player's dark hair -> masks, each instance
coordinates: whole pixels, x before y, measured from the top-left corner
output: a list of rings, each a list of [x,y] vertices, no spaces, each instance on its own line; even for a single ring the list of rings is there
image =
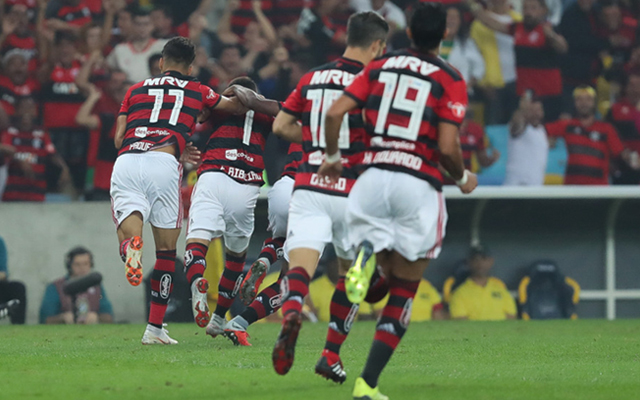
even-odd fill
[[[65,256],[65,266],[70,274],[71,272],[71,266],[76,256],[87,254],[90,256],[91,267],[93,268],[94,264],[92,252],[86,248],[81,246],[78,246],[71,249]]]
[[[176,37],[168,41],[162,52],[162,58],[167,62],[168,62],[189,67],[193,62],[196,56],[195,50],[195,46],[190,39],[183,37]]]
[[[446,12],[442,4],[433,2],[421,3],[415,6],[413,10],[413,14],[410,21],[410,29],[412,36],[412,40],[415,46],[421,51],[426,52],[434,50],[438,48],[444,36],[446,29]]]
[[[347,45],[352,47],[367,48],[375,42],[380,40],[385,42],[387,38],[389,30],[389,25],[380,15],[372,11],[360,12],[352,15],[348,20],[347,33]]]
[[[149,56],[148,61],[148,65],[150,70],[157,66],[159,61],[163,56],[163,55],[159,53],[156,53]]]
[[[229,86],[236,85],[244,87],[249,89],[255,92],[257,92],[257,85],[251,78],[247,77],[238,77],[234,79],[229,83]]]

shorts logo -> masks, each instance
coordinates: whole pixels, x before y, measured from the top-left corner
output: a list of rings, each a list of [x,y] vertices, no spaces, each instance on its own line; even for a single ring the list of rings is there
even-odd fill
[[[116,217],[119,218],[122,216],[123,212],[121,211],[117,211],[116,213]]]
[[[399,320],[400,323],[402,327],[406,329],[408,327],[410,320],[412,312],[412,299],[407,299]]]
[[[237,149],[233,149],[231,150],[227,150],[225,153],[226,160],[227,159],[233,161],[237,160],[238,156],[238,152]]]
[[[148,128],[146,127],[139,127],[135,129],[134,135],[137,137],[141,138],[145,138],[147,135]]]
[[[160,297],[164,299],[168,299],[170,294],[170,290],[172,282],[172,278],[170,274],[165,274],[161,277],[160,282]]]

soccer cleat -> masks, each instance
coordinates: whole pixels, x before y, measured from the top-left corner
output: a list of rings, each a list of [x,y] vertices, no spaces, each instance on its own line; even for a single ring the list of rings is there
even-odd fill
[[[265,277],[269,267],[263,259],[258,259],[253,263],[241,285],[239,293],[241,301],[247,306],[251,304],[257,295],[260,286]]]
[[[206,334],[210,335],[213,339],[219,335],[223,335],[226,323],[225,319],[214,313],[211,318],[206,328]]]
[[[143,243],[142,238],[138,236],[133,236],[127,247],[125,269],[128,282],[133,286],[138,286],[142,281],[142,266],[141,262]]]
[[[282,327],[272,353],[272,360],[275,371],[280,375],[286,375],[292,367],[294,361],[296,341],[301,327],[302,321],[300,314],[296,312],[290,312],[284,317]]]
[[[249,336],[244,327],[237,323],[235,318],[226,324],[224,331],[224,336],[231,340],[235,346],[252,346],[248,341]]]
[[[201,277],[195,280],[191,286],[192,300],[192,309],[195,322],[199,327],[203,328],[207,326],[211,317],[207,301],[207,292],[210,285],[206,279]]]
[[[380,393],[378,387],[371,388],[361,376],[356,379],[353,395],[353,400],[388,400],[390,398]]]
[[[143,345],[159,344],[170,345],[178,344],[178,341],[173,339],[168,336],[168,331],[164,328],[164,324],[162,329],[151,325],[147,325],[147,326],[141,341]]]
[[[347,376],[342,363],[338,355],[332,352],[324,350],[321,357],[318,361],[315,367],[315,372],[319,375],[338,383],[342,384],[346,379]]]
[[[356,304],[360,304],[365,298],[369,288],[371,278],[376,270],[376,257],[373,249],[373,245],[368,241],[363,241],[357,252],[356,258],[345,277],[345,291],[350,302]]]

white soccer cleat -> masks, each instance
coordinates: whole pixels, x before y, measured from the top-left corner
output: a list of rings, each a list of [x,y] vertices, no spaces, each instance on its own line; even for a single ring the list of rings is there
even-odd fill
[[[219,335],[223,335],[226,324],[226,320],[216,314],[213,314],[206,328],[206,333],[214,338]]]
[[[202,328],[206,327],[209,322],[211,317],[207,299],[207,292],[210,285],[206,279],[201,277],[195,280],[191,286],[192,300],[192,309],[195,321],[198,326]]]
[[[178,344],[178,341],[173,339],[168,336],[168,331],[164,328],[158,328],[148,324],[145,331],[141,342],[143,345],[160,344],[169,345],[173,345]]]

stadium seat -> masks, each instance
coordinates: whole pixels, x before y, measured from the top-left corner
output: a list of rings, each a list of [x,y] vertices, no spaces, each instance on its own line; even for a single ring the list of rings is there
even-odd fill
[[[521,308],[521,315],[523,320],[538,319],[577,319],[576,307],[579,301],[580,287],[576,281],[562,274],[555,262],[548,260],[540,260],[530,265],[527,275],[520,281],[518,292],[518,301]]]

